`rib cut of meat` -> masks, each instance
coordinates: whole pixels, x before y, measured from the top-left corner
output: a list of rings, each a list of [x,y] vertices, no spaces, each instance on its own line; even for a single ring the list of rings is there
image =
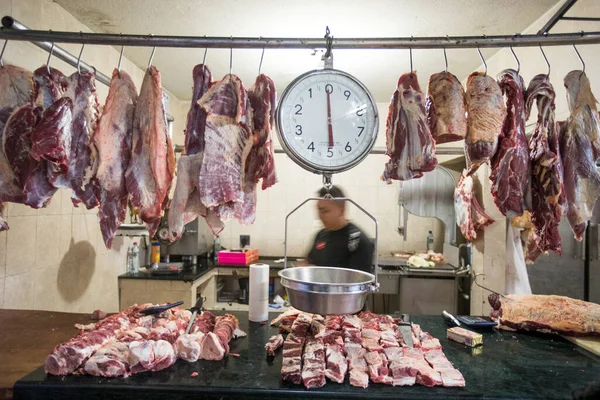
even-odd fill
[[[465,140],[466,154],[471,172],[476,170],[481,164],[489,162],[496,152],[498,141],[506,114],[506,110],[501,89],[493,78],[481,72],[475,72],[468,76],[466,94],[467,116],[467,134]]]
[[[554,106],[555,93],[547,75],[541,74],[534,77],[529,84],[526,94],[526,113],[528,119],[535,101],[537,105],[538,113],[536,128],[530,140],[529,146],[532,174],[532,198],[531,219],[535,227],[535,233],[539,239],[538,244],[543,252],[550,250],[562,255],[561,240],[559,225],[563,210],[565,198],[563,183],[563,167],[560,155],[559,140],[559,135],[554,117]]]
[[[306,342],[302,358],[303,363],[302,370],[302,380],[304,385],[307,389],[316,388],[324,386],[326,382],[325,377],[325,369],[326,365],[325,358],[325,348],[322,338],[317,338],[310,336]]]
[[[567,201],[566,214],[576,239],[582,240],[584,232],[600,193],[600,175],[596,167],[596,161],[600,155],[600,142],[599,138],[600,128],[598,112],[596,106],[596,100],[591,91],[589,80],[583,71],[572,71],[564,78],[564,84],[567,90],[567,97],[571,113],[567,123],[566,131],[562,139],[561,150],[564,167],[564,187]]]
[[[265,349],[267,353],[267,355],[272,356],[274,356],[277,349],[283,345],[284,341],[283,335],[279,334],[270,337],[267,344],[265,345]]]
[[[20,188],[24,188],[27,182],[41,164],[31,156],[31,140],[32,134],[40,120],[43,112],[42,108],[31,103],[28,103],[14,110],[6,123],[2,137],[2,146],[5,154],[14,174],[16,181]]]
[[[509,295],[502,297],[496,294],[490,294],[488,299],[492,309],[490,316],[499,323],[499,327],[511,330],[518,329],[548,333],[554,333],[571,336],[590,335],[600,335],[600,305],[563,296],[549,295]]]
[[[499,85],[507,100],[506,104],[507,112],[497,150],[491,161],[492,171],[489,178],[492,182],[491,191],[496,205],[502,214],[510,218],[522,214],[525,209],[529,208],[530,193],[529,181],[531,173],[528,143],[525,133],[525,121],[524,82],[516,70],[508,69],[502,71],[498,77]]]
[[[96,376],[111,377],[128,376],[129,364],[129,346],[125,343],[111,341],[96,351],[84,364],[84,371],[88,374]]]
[[[146,72],[135,109],[133,125],[132,158],[126,173],[126,184],[133,205],[139,209],[140,217],[147,225],[150,235],[154,235],[160,222],[161,214],[168,201],[168,195],[174,175],[175,161],[174,151],[168,132],[165,112],[162,99],[162,92],[160,73],[153,65]]]
[[[253,144],[245,163],[244,178],[243,201],[235,203],[234,210],[234,216],[241,224],[251,224],[255,221],[257,196],[256,192],[258,180],[262,179],[262,189],[264,190],[274,185],[277,181],[274,162],[273,143],[271,133],[274,123],[274,117],[276,105],[276,91],[274,82],[262,73],[256,79],[253,85],[248,92],[248,97],[252,110],[252,122]]]
[[[99,112],[98,108],[99,104],[97,99],[94,73],[87,71],[73,73],[68,79],[69,86],[65,96],[71,98],[73,102],[73,124],[72,129],[71,152],[68,175],[69,182],[72,189],[72,202],[76,207],[81,201],[88,210],[99,205],[99,187],[96,178],[98,163],[97,151],[94,143],[93,134],[96,127]]]
[[[98,154],[98,166],[96,177],[100,190],[99,201],[100,205],[98,214],[103,238],[107,248],[111,247],[114,235],[126,216],[128,196],[127,188],[125,184],[125,174],[131,158],[131,145],[133,125],[133,116],[137,98],[137,90],[129,75],[124,71],[119,71],[115,69],[112,75],[108,94],[103,111],[93,138]]]
[[[432,171],[438,163],[435,157],[435,144],[427,120],[427,113],[425,107],[425,95],[421,92],[415,72],[404,73],[399,79],[398,87],[394,93],[389,108],[386,126],[386,143],[387,149],[386,153],[390,158],[386,165],[381,179],[389,183],[392,179],[403,181],[421,177],[424,172]]]
[[[467,126],[465,96],[464,90],[459,80],[452,74],[448,72],[441,72],[432,75],[429,81],[426,106],[428,120],[432,135],[437,144],[458,141],[465,138],[467,130]]]
[[[63,96],[67,90],[69,84],[68,80],[62,72],[56,69],[44,65],[33,72],[33,99],[35,103],[41,106],[44,110],[51,106],[54,102]]]
[[[463,235],[468,241],[472,241],[476,239],[477,235],[476,231],[482,229],[495,222],[490,216],[488,216],[479,204],[474,194],[473,183],[472,177],[465,170],[460,178],[454,193],[454,201],[457,223]]]
[[[54,187],[61,188],[69,187],[66,178],[69,167],[69,161],[71,149],[72,130],[73,116],[72,112],[73,106],[71,99],[67,97],[63,97],[56,101],[44,111],[40,121],[32,133],[31,137],[32,143],[31,156],[39,161],[43,159],[48,161],[48,175],[49,181]]]
[[[214,84],[198,103],[207,113],[204,154],[200,172],[199,189],[202,203],[207,207],[224,207],[231,210],[231,203],[243,202],[244,165],[253,143],[251,132],[252,115],[247,93],[238,77],[234,75],[226,75],[222,80]],[[217,213],[221,219],[226,220],[224,213],[216,209]]]
[[[0,202],[7,201],[20,203],[24,201],[23,188],[17,184],[15,175],[4,151],[3,146],[3,133],[5,125],[13,111],[17,108],[32,100],[33,82],[33,74],[30,72],[21,68],[9,65],[4,65],[0,70]]]
[[[194,67],[193,72],[194,85],[190,109],[188,113],[185,134],[185,146],[184,153],[180,156],[177,166],[177,178],[175,191],[168,213],[169,228],[171,240],[176,240],[181,237],[184,225],[192,221],[199,216],[203,216],[213,231],[217,236],[225,226],[213,210],[208,208],[201,202],[199,184],[200,172],[204,155],[205,139],[205,132],[207,116],[206,110],[197,103],[208,90],[212,84],[212,78],[211,73],[207,66],[200,64]]]
[[[3,214],[5,213],[6,203],[4,203],[0,202],[0,232],[3,231],[8,230],[9,228],[7,221],[4,219],[4,215]]]

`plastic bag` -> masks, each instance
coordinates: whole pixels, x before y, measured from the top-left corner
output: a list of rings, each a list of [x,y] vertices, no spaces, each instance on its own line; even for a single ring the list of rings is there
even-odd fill
[[[520,228],[514,226],[509,222],[506,237],[506,274],[505,272],[506,283],[505,294],[532,294],[524,255],[520,232]]]

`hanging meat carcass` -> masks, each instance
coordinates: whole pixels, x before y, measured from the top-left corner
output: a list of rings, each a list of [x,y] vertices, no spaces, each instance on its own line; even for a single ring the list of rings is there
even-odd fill
[[[432,135],[437,145],[438,144],[462,140],[466,137],[467,125],[465,97],[465,92],[459,80],[452,74],[448,72],[442,72],[431,75],[429,82],[426,105],[428,120]]]
[[[98,165],[97,152],[93,139],[93,133],[96,127],[99,114],[99,105],[96,93],[94,72],[82,71],[73,74],[68,78],[69,86],[65,96],[71,98],[73,102],[73,117],[71,150],[68,174],[69,184],[73,191],[72,196],[72,202],[76,207],[81,201],[88,210],[99,205],[99,187],[95,176]]]
[[[274,125],[274,117],[276,105],[276,91],[274,82],[266,75],[262,74],[256,78],[254,85],[248,90],[248,96],[252,110],[252,121],[253,143],[245,162],[243,198],[243,202],[229,203],[218,208],[224,219],[235,217],[241,224],[253,224],[256,215],[257,185],[262,178],[262,189],[264,190],[274,185],[277,181],[275,169],[271,131]]]
[[[234,75],[226,75],[222,80],[214,84],[198,103],[207,112],[204,154],[200,172],[199,189],[202,203],[207,207],[215,207],[220,217],[218,207],[223,206],[230,210],[230,202],[234,203],[243,202],[244,171],[246,160],[253,144],[252,129],[252,113],[247,93],[240,79]]]
[[[134,111],[138,96],[136,87],[127,72],[114,69],[112,76],[108,94],[102,114],[94,134],[94,144],[98,152],[98,168],[96,176],[100,189],[100,204],[98,216],[104,241],[107,248],[111,247],[113,238],[117,230],[126,217],[128,194],[125,182],[125,174],[131,158],[131,148]]]
[[[582,240],[584,232],[600,193],[600,175],[596,166],[596,161],[600,155],[600,142],[599,138],[600,128],[599,118],[595,99],[592,93],[589,80],[583,71],[575,71],[568,73],[564,79],[564,84],[567,91],[567,99],[571,113],[567,123],[566,130],[561,145],[561,152],[564,168],[564,187],[567,201],[566,214],[576,239]]]
[[[463,235],[468,241],[472,241],[476,239],[478,230],[481,230],[495,222],[495,220],[485,213],[474,194],[473,179],[466,169],[459,180],[454,192],[454,201],[457,224]]]
[[[9,65],[0,66],[0,202],[7,201],[20,203],[25,200],[23,188],[18,185],[16,177],[4,150],[4,137],[3,133],[5,125],[13,111],[26,103],[31,101],[33,88],[33,74],[30,72],[21,68]],[[13,152],[10,148],[8,152]]]
[[[474,72],[468,77],[466,93],[467,116],[467,134],[465,139],[466,153],[469,168],[471,172],[475,171],[481,164],[489,162],[496,152],[499,138],[506,115],[506,108],[503,99],[502,92],[498,84],[492,77],[480,72]]]
[[[523,80],[515,70],[509,69],[502,71],[498,76],[498,82],[501,89],[506,98],[506,105],[507,113],[499,139],[499,145],[496,153],[491,160],[492,171],[489,178],[492,182],[491,191],[496,205],[502,214],[510,218],[515,216],[522,215],[523,211],[530,207],[530,188],[529,183],[531,172],[529,157],[528,141],[525,132],[525,104],[524,93],[525,89]]]
[[[168,194],[173,180],[175,165],[175,158],[172,143],[168,133],[166,117],[162,99],[163,95],[161,84],[160,73],[154,66],[150,66],[146,71],[134,113],[131,163],[126,172],[126,185],[133,205],[139,209],[141,219],[146,223],[150,236],[154,235],[160,222],[162,212],[168,201]]]
[[[435,157],[435,144],[427,120],[427,114],[425,106],[425,95],[421,92],[418,82],[416,72],[404,73],[399,79],[398,87],[394,93],[389,108],[386,126],[386,143],[387,149],[386,153],[390,158],[386,165],[381,179],[390,183],[392,179],[403,181],[421,177],[424,172],[432,171],[438,163]]]
[[[168,216],[169,229],[171,240],[176,240],[181,237],[184,225],[192,221],[199,216],[203,216],[216,235],[220,233],[225,226],[212,209],[208,209],[202,202],[199,188],[200,172],[204,155],[207,111],[197,103],[208,90],[212,84],[212,75],[207,66],[200,64],[193,69],[193,78],[194,84],[191,105],[187,117],[184,153],[180,156],[177,166],[177,178],[175,190],[169,209]]]
[[[529,84],[526,94],[526,114],[528,119],[535,101],[537,105],[538,114],[536,127],[529,144],[529,149],[531,164],[531,193],[532,197],[531,220],[535,227],[535,232],[539,240],[538,244],[543,252],[551,250],[559,254],[562,253],[559,225],[562,214],[565,197],[563,185],[563,168],[559,146],[559,135],[554,117],[555,104],[554,106],[555,93],[547,75],[541,74],[534,77]]]

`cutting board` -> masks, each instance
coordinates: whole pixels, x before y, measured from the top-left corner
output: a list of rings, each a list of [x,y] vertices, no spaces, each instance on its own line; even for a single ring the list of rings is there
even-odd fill
[[[595,354],[600,356],[600,337],[569,337],[563,336],[564,338],[577,345]]]

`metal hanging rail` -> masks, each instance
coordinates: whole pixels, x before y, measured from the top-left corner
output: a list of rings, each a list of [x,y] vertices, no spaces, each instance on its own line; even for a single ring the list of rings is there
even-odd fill
[[[18,22],[8,15],[2,18],[2,29],[0,33],[0,39],[37,42],[74,43],[92,45],[104,45],[150,47],[194,48],[279,49],[307,49],[326,48],[327,43],[325,38],[210,37],[116,34],[27,30],[18,30]],[[580,32],[574,33],[519,35],[471,36],[391,38],[333,38],[334,49],[421,49],[486,48],[549,46],[595,44],[600,44],[600,32]]]

